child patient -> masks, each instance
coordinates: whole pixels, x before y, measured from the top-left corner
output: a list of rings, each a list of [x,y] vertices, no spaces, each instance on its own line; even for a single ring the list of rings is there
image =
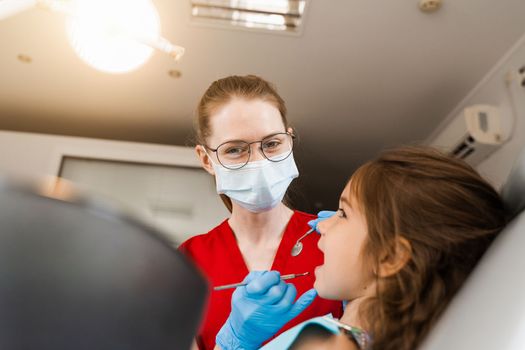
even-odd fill
[[[316,281],[314,287],[322,298],[348,301],[343,316],[338,322],[328,317],[320,317],[307,321],[284,333],[267,344],[263,349],[396,349],[416,349],[478,261],[505,224],[506,218],[502,202],[498,194],[479,174],[463,161],[451,158],[435,150],[421,147],[405,147],[384,152],[380,157],[363,165],[353,175],[341,194],[338,211],[332,216],[318,223],[317,227],[322,237],[318,244],[324,255],[324,264],[315,269]],[[284,283],[277,278],[275,284]]]

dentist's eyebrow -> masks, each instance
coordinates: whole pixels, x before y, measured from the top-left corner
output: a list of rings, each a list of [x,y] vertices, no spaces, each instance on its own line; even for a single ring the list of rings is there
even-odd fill
[[[286,133],[286,131],[277,131],[270,133],[265,136],[260,140],[256,141],[253,142],[256,142],[261,141],[269,137],[277,134]],[[232,140],[227,140],[221,143],[221,145],[228,142],[246,142],[250,143],[248,141],[240,139],[230,139]]]

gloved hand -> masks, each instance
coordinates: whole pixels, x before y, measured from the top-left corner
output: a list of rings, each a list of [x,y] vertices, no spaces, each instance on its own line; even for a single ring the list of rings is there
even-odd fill
[[[329,218],[336,214],[336,211],[321,211],[317,214],[318,218],[317,219],[311,220],[308,223],[308,225],[312,228],[314,228],[317,233],[320,233],[317,226],[319,223],[320,222]]]
[[[302,312],[315,299],[317,292],[313,289],[306,292],[294,303],[297,292],[295,286],[280,280],[280,273],[276,271],[251,271],[243,281],[249,284],[237,288],[233,294],[231,303],[232,307],[229,317],[216,336],[216,344],[223,350],[236,350],[241,349],[245,350],[258,349],[262,343],[277,333],[283,326]]]

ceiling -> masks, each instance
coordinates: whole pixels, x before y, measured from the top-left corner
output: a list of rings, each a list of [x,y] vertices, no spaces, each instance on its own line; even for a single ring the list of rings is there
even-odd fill
[[[39,10],[32,10],[0,22],[0,129],[178,145],[191,144],[193,111],[202,93],[213,80],[232,74],[257,74],[274,83],[287,103],[290,120],[301,140],[295,154],[302,174],[295,195],[299,209],[313,210],[317,207],[335,207],[340,190],[353,169],[385,147],[424,140],[459,102],[503,55],[525,32],[525,0],[445,0],[441,10],[433,15],[418,11],[417,0],[337,0],[308,2],[302,35],[287,35],[204,26],[190,22],[190,0],[153,0],[160,13],[163,37],[186,48],[186,54],[178,64],[159,51],[140,69],[124,75],[112,75],[99,72],[81,62],[67,42],[63,15]],[[29,55],[34,60],[29,65],[16,59],[19,54]],[[181,70],[182,76],[177,80],[168,76],[169,69]]]

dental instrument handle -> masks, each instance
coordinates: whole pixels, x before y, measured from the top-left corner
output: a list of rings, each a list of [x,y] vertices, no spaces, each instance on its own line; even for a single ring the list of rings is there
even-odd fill
[[[312,228],[309,230],[302,236],[297,240],[297,243],[301,242],[301,240],[305,238],[308,235],[315,231],[315,227],[313,228]]]
[[[248,284],[245,282],[242,282],[238,283],[230,284],[214,287],[214,290],[217,291],[228,289],[235,288],[242,286],[246,286]],[[308,275],[309,273],[310,272],[306,272],[302,273],[294,274],[283,275],[279,278],[282,280],[287,280],[299,277]]]

